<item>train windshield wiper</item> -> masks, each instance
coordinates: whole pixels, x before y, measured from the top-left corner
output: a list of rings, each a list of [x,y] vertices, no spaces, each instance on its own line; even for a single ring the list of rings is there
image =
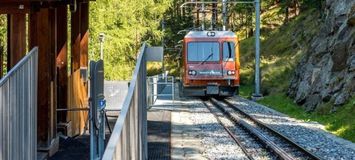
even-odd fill
[[[228,51],[229,51],[228,55],[228,59],[230,59],[232,55],[231,52],[232,54],[231,43],[229,42],[227,42],[228,46]]]
[[[205,63],[207,60],[213,56],[213,51],[205,60],[200,63],[201,65]]]

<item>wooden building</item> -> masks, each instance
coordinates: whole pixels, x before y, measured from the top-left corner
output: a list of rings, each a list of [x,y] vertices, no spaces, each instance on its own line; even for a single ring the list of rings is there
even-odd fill
[[[88,107],[88,94],[86,72],[88,64],[88,39],[89,35],[88,31],[89,23],[89,0],[0,0],[0,14],[7,14],[7,69],[13,67],[25,54],[28,51],[35,46],[39,46],[38,83],[38,120],[37,124],[38,150],[48,152],[50,156],[58,150],[59,140],[57,132],[58,124],[64,124],[69,135],[81,134],[88,116],[86,111],[78,112],[56,112],[60,108],[84,108]],[[0,77],[3,74],[4,68],[0,67]],[[4,58],[0,58],[0,66],[4,63]]]

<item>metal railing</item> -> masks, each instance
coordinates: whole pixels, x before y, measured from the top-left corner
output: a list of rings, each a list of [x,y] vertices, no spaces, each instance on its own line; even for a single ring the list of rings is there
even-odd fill
[[[174,85],[175,79],[173,76],[169,76],[165,74],[162,74],[158,75],[147,77],[148,85],[148,106],[149,108],[153,107],[157,99],[165,97],[166,97],[168,100],[170,96],[173,104],[174,104],[174,90],[175,86]]]
[[[146,56],[145,54],[147,46],[144,43],[139,52],[138,58],[133,75],[126,98],[125,99],[118,119],[115,125],[109,141],[107,145],[102,159],[105,160],[117,159],[128,160],[130,159],[135,160],[143,160],[147,159],[147,143],[146,139],[147,133],[147,115],[146,108],[147,104],[146,77]]]
[[[38,49],[37,47],[33,49],[9,71],[7,75],[0,80],[0,159],[9,160],[20,160],[24,159],[29,160],[37,160],[37,92],[37,84],[38,62]]]

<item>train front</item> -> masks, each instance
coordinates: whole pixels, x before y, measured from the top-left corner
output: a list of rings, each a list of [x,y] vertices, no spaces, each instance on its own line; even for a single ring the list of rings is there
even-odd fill
[[[191,31],[184,37],[183,60],[183,74],[182,72],[183,83],[182,88],[184,95],[191,96],[232,96],[238,92],[239,88],[239,46],[238,40],[235,34],[229,31]]]

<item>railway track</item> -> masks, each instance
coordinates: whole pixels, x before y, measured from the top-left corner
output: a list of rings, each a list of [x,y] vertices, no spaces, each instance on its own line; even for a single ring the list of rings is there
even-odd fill
[[[225,100],[221,101],[212,98],[207,101],[203,101],[205,105],[216,118],[219,123],[221,124],[231,137],[241,148],[248,158],[252,160],[257,159],[283,159],[287,160],[302,159],[309,159],[316,160],[320,159],[319,157],[306,149],[300,146],[293,141],[267,125],[260,121],[256,119],[252,116]],[[228,125],[228,120],[232,125]]]

